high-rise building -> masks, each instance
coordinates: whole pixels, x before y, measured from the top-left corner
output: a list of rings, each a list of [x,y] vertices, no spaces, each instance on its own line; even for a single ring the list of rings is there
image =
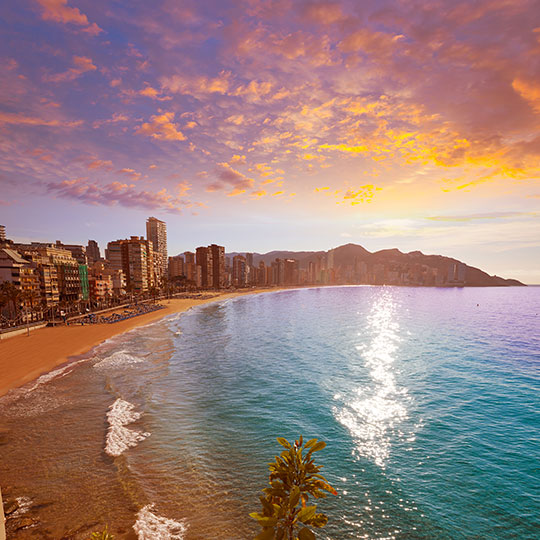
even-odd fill
[[[4,225],[0,225],[0,241],[5,241],[6,239],[6,230]]]
[[[152,242],[154,251],[160,255],[156,259],[160,279],[161,278],[167,275],[168,258],[167,247],[167,238],[166,223],[154,217],[149,217],[146,222],[147,240]]]
[[[113,270],[124,270],[122,259],[122,244],[123,240],[116,240],[108,243],[105,252],[106,259],[109,263],[109,267]]]
[[[101,255],[98,243],[94,240],[89,240],[86,249],[86,253],[88,260],[88,264],[93,263],[101,259]]]
[[[169,279],[185,275],[184,272],[184,259],[182,255],[176,255],[178,256],[169,257],[168,270],[168,275]]]
[[[282,258],[277,258],[271,263],[272,273],[272,284],[280,286],[284,284],[285,272],[285,262]]]
[[[123,269],[126,278],[127,286],[136,291],[143,292],[154,286],[153,267],[153,246],[150,242],[141,237],[135,236],[131,236],[129,240],[120,241],[121,245],[121,254]]]
[[[219,246],[215,244],[211,244],[208,248],[211,252],[212,257],[213,273],[213,280],[212,284],[213,288],[218,289],[224,288],[226,284],[225,263],[225,249],[223,246]]]
[[[197,247],[196,250],[196,264],[201,267],[201,286],[204,288],[212,288],[214,283],[213,272],[213,267],[212,250],[208,247]]]
[[[284,285],[295,285],[298,283],[299,273],[299,264],[298,260],[292,259],[286,259],[284,262],[283,272],[284,270],[283,280]]]
[[[246,258],[241,255],[237,255],[233,257],[232,276],[232,282],[234,286],[239,287],[245,287],[247,284],[247,269]]]

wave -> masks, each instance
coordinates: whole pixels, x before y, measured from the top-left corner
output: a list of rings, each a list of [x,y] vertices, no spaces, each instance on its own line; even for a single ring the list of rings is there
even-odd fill
[[[147,505],[138,512],[136,521],[133,528],[137,535],[138,540],[183,540],[187,527],[185,521],[177,521],[157,515],[154,511],[154,505]]]
[[[151,434],[146,432],[140,432],[126,428],[125,426],[136,421],[141,417],[142,414],[134,411],[135,405],[120,398],[118,398],[109,409],[106,415],[110,426],[107,434],[105,452],[109,455],[115,457],[120,455],[129,448],[137,446],[137,444],[147,438]]]
[[[97,369],[104,368],[110,368],[125,367],[130,365],[142,363],[143,359],[139,358],[128,353],[126,350],[116,352],[100,361],[96,363],[93,367]]]

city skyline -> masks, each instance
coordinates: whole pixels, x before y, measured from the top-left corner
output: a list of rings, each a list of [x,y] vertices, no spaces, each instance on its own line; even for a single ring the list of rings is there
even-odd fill
[[[476,3],[439,1],[434,3],[325,1],[309,2],[163,2],[157,6],[65,0],[30,0],[3,3],[0,62],[3,66],[0,115],[0,222],[14,241],[84,243],[93,238],[103,247],[112,239],[145,234],[144,221],[150,214],[167,223],[169,256],[214,243],[236,252],[328,250],[350,241],[372,251],[390,248],[450,256],[494,274],[540,284],[540,63],[540,15],[532,0],[483,0]]]

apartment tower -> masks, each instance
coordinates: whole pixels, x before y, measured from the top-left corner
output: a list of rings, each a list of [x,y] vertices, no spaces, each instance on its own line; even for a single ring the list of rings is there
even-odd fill
[[[166,223],[154,217],[149,217],[146,222],[147,240],[151,242],[154,250],[158,255],[157,268],[160,278],[167,275],[168,265],[167,238]]]

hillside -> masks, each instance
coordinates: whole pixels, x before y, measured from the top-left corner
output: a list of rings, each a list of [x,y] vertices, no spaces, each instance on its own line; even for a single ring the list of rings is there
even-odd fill
[[[264,254],[254,253],[254,265],[257,266],[261,260],[268,266],[276,259],[295,259],[299,261],[299,268],[308,269],[311,263],[322,268],[331,268],[338,274],[337,282],[379,283],[394,284],[414,284],[448,286],[526,286],[519,281],[490,275],[480,269],[468,265],[456,259],[439,255],[426,255],[419,251],[404,253],[397,249],[387,249],[371,253],[360,245],[349,243],[328,251],[272,251]],[[228,258],[240,253],[227,253]]]

